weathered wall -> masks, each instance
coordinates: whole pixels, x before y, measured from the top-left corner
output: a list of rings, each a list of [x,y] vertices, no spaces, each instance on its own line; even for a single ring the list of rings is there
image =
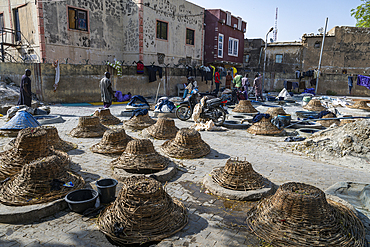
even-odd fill
[[[37,93],[38,97],[46,102],[61,102],[65,103],[80,102],[92,102],[101,101],[100,96],[99,81],[103,76],[105,71],[112,69],[102,65],[82,65],[60,64],[60,80],[58,88],[55,93],[53,88],[55,76],[55,68],[50,64],[31,64],[29,65],[17,63],[3,63],[0,67],[0,80],[4,80],[6,76],[10,78],[19,85],[20,80],[26,68],[30,68],[32,72],[31,80],[32,82],[32,92]],[[113,75],[112,79],[113,89],[121,91],[124,93],[130,92],[134,95],[142,95],[146,97],[154,97],[157,91],[159,82],[161,83],[159,95],[166,95],[166,91],[171,95],[176,95],[177,91],[176,84],[186,82],[186,73],[185,69],[169,68],[167,74],[167,84],[166,81],[165,70],[163,70],[163,76],[161,80],[157,75],[157,81],[149,83],[148,75],[146,69],[144,74],[136,74],[136,66],[123,67],[123,76]],[[205,91],[209,89],[209,85],[206,85],[205,82],[200,82],[200,78],[196,78],[201,91]],[[40,77],[36,76],[38,71],[40,71]]]
[[[264,51],[264,41],[261,39],[245,39],[244,42],[244,62],[243,60],[245,70],[249,72],[258,72],[262,71],[263,67]],[[249,61],[245,60],[247,55],[249,55]]]
[[[280,72],[290,74],[294,74],[296,69],[302,69],[303,52],[303,48],[301,43],[273,43],[268,45],[266,55],[267,55],[266,66],[266,71],[273,72]],[[276,63],[276,55],[283,55],[282,62],[280,63]]]
[[[370,75],[370,28],[348,27],[336,27],[328,32],[328,36],[326,36],[325,41],[322,62],[322,71],[323,71],[329,74],[341,74],[343,69],[347,69],[347,73],[361,74]],[[319,60],[322,39],[322,35],[310,36],[305,35],[302,40],[305,48],[304,63],[304,70],[307,70],[317,68]],[[315,44],[317,41],[320,45],[320,47],[315,48]]]
[[[143,4],[143,36],[144,64],[148,64],[152,62],[158,63],[158,53],[165,54],[164,64],[176,64],[181,63],[191,65],[198,65],[202,63],[203,31],[203,27],[204,9],[192,3],[182,0],[174,0],[170,1],[166,0],[145,0]],[[156,39],[156,20],[168,22],[168,40]],[[186,44],[186,28],[194,30],[194,45],[190,45]],[[185,59],[187,58],[191,58],[191,63]]]
[[[13,11],[18,7],[19,14],[20,30],[23,35],[21,38],[21,44],[18,48],[13,47],[9,47],[5,46],[9,55],[5,56],[7,61],[18,62],[22,62],[26,58],[30,60],[32,58],[28,55],[35,55],[34,61],[40,61],[40,55],[39,38],[37,13],[37,9],[34,1],[30,1],[26,5],[24,0],[10,0],[11,7],[9,10],[9,4],[8,0],[0,0],[0,13],[3,12],[4,16],[4,28],[15,29],[15,24]],[[15,36],[9,33],[6,35],[4,35],[4,43],[11,43],[15,44]]]
[[[59,59],[60,62],[67,62],[73,64],[105,64],[105,60],[113,62],[114,58],[119,60],[123,60],[123,51],[125,51],[125,46],[126,42],[123,42],[126,22],[125,16],[137,13],[137,8],[135,3],[130,0],[115,1],[105,0],[93,0],[89,1],[77,0],[65,0],[67,1],[49,3],[44,2],[43,6],[45,25],[46,51],[47,63]],[[88,32],[84,31],[69,29],[68,20],[67,5],[73,7],[84,9],[88,11]]]

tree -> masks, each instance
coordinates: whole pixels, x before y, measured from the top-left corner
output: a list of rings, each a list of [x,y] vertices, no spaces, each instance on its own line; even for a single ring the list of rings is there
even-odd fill
[[[362,4],[358,6],[354,9],[351,9],[351,16],[353,16],[357,21],[356,26],[359,27],[370,27],[370,0],[362,0],[363,2]]]

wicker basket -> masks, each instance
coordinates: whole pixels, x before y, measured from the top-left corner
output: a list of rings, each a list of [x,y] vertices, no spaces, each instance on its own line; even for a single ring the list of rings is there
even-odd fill
[[[287,114],[282,107],[272,107],[268,108],[268,109],[265,114],[269,114],[271,117],[272,118],[279,115],[287,115]]]
[[[154,241],[160,241],[178,232],[187,225],[188,219],[186,209],[180,201],[171,198],[165,191],[161,183],[151,178],[147,178],[143,176],[133,176],[126,179],[123,184],[123,187],[113,205],[104,210],[99,217],[97,223],[99,230],[105,234],[114,242],[119,245],[136,244],[141,244]]]
[[[368,105],[366,101],[358,101],[354,103],[355,104],[347,107],[355,109],[360,109],[370,111],[370,107]]]
[[[269,186],[272,184],[268,180],[254,170],[249,162],[236,159],[229,159],[223,168],[217,168],[212,170],[211,175],[213,180],[221,186],[228,189],[235,190],[244,191],[261,189]]]
[[[178,131],[175,138],[167,141],[162,144],[161,148],[163,152],[167,155],[171,157],[178,158],[198,158],[206,155],[210,153],[210,146],[202,140],[199,132],[193,129],[183,128]]]
[[[79,118],[79,122],[77,127],[73,129],[70,133],[71,136],[81,138],[85,138],[102,137],[104,133],[108,128],[101,124],[99,118],[100,117],[92,116],[84,116]]]
[[[144,115],[141,115],[132,117],[131,119],[123,122],[124,127],[128,129],[139,130],[141,130],[155,124],[156,121],[151,118],[148,114]]]
[[[121,123],[121,121],[116,117],[111,114],[110,109],[104,108],[99,108],[94,112],[93,116],[95,116],[99,117],[100,121],[103,125],[116,125]]]
[[[340,124],[340,120],[326,120],[324,121],[320,121],[320,124],[325,127],[330,127],[333,123],[334,125],[334,123],[338,125]],[[330,113],[328,114],[323,117],[322,118],[322,119],[329,118],[336,118],[336,116],[332,113]]]
[[[151,136],[157,139],[158,139],[162,140],[175,138],[176,134],[179,129],[175,126],[175,124],[174,120],[167,118],[159,118],[155,124],[145,129],[149,134]]]
[[[164,170],[168,166],[171,161],[166,157],[161,155],[155,151],[153,144],[149,139],[138,139],[128,142],[126,149],[119,158],[112,161],[111,164],[114,170],[119,169],[123,169],[128,172],[132,173],[141,174],[145,174],[158,172]]]
[[[272,196],[263,200],[248,213],[247,220],[249,226],[255,234],[273,246],[343,246],[348,247],[361,246],[365,246],[365,231],[361,222],[353,212],[342,204],[326,199],[324,192],[313,186],[301,183],[290,182],[280,186],[276,193]]]
[[[133,138],[127,135],[124,129],[120,128],[121,129],[108,130],[105,132],[101,141],[91,147],[92,152],[96,153],[107,154],[120,154],[124,152],[129,141],[133,140]]]
[[[305,109],[311,111],[323,111],[327,109],[323,106],[322,105],[320,100],[316,99],[311,99],[308,103],[308,104],[303,107]]]
[[[82,188],[84,187],[85,183],[82,177],[71,172],[66,169],[65,160],[57,155],[53,155],[45,158],[41,158],[28,164],[24,165],[19,174],[15,175],[9,180],[4,183],[0,189],[0,202],[6,205],[15,206],[22,206],[49,202],[63,197],[71,191]],[[71,181],[74,187],[67,187],[62,185]]]
[[[284,129],[279,129],[274,125],[271,123],[270,119],[266,119],[264,116],[259,122],[255,123],[250,127],[247,130],[248,133],[259,135],[275,135],[280,134],[283,130]]]
[[[240,100],[238,104],[232,111],[234,112],[247,113],[257,113],[258,111],[254,108],[249,100]]]
[[[37,127],[38,128],[30,128],[24,129],[19,132],[14,144],[13,148],[7,151],[0,153],[0,180],[3,180],[9,177],[14,175],[20,171],[24,165],[40,158],[50,156],[55,154],[60,157],[63,162],[60,162],[66,166],[70,165],[69,164],[69,157],[67,153],[56,150],[48,146],[47,132],[45,129]]]

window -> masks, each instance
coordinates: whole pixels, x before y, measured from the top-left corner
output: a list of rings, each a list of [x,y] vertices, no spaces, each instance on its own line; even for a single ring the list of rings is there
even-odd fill
[[[228,51],[228,55],[233,56],[238,56],[238,49],[239,41],[238,39],[230,38],[229,39],[229,44]]]
[[[3,27],[4,29],[4,22],[3,15],[4,17],[3,13],[0,13],[0,32],[1,34]]]
[[[238,17],[238,30],[242,30],[242,18],[240,17]]]
[[[15,37],[15,41],[21,41],[21,37],[19,17],[19,13],[18,8],[14,9],[13,10],[14,20],[15,32],[16,30]]]
[[[245,62],[248,63],[249,63],[250,57],[250,55],[248,53],[245,58]]]
[[[278,63],[282,63],[283,55],[279,55],[281,54],[277,55],[276,54],[276,58],[275,62]]]
[[[223,52],[224,40],[224,36],[223,34],[219,34],[218,41],[218,56],[219,58],[223,58]]]
[[[315,41],[314,48],[320,48],[320,42],[318,40],[316,43]]]
[[[187,27],[186,32],[186,44],[190,45],[194,45],[194,35],[195,31],[191,29],[189,29]]]
[[[231,25],[231,13],[230,12],[226,12],[227,17],[226,21],[226,25],[232,26]]]
[[[168,23],[160,21],[157,21],[157,36],[156,36],[158,39],[167,40]]]
[[[86,10],[77,9],[72,7],[68,7],[68,15],[69,29],[79,30],[84,31],[88,31],[88,15]]]

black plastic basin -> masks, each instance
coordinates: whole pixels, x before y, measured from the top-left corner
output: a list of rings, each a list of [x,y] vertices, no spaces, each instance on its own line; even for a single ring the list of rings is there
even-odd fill
[[[95,206],[96,201],[99,195],[97,191],[90,189],[79,189],[81,190],[76,190],[71,192],[65,196],[65,200],[68,204],[69,208],[73,211],[77,213],[82,213],[86,210],[90,208],[94,208]]]
[[[96,184],[100,198],[100,202],[103,203],[110,203],[110,202],[115,200],[115,197],[116,187],[118,183],[117,180],[109,178],[105,178],[107,179],[102,179],[97,181]]]

